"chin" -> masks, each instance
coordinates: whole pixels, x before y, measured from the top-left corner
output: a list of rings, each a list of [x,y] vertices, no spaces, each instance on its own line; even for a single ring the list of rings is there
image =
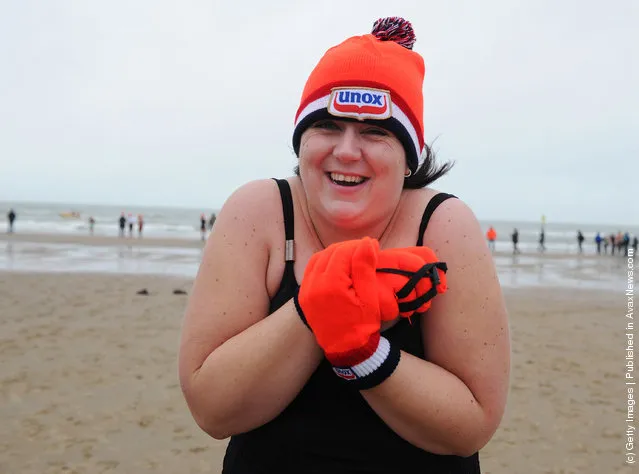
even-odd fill
[[[333,222],[336,226],[343,227],[353,227],[361,225],[366,211],[366,206],[360,202],[334,202],[334,201],[325,206],[325,210],[327,219]]]

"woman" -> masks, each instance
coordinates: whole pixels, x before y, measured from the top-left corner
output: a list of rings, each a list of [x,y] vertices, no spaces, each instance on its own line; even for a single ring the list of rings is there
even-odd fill
[[[216,439],[231,438],[224,461],[224,473],[396,472],[479,473],[478,451],[492,438],[504,412],[509,377],[510,349],[507,316],[496,272],[481,229],[471,210],[460,200],[426,186],[448,171],[448,166],[437,168],[423,137],[423,59],[411,49],[415,39],[409,22],[398,18],[378,19],[371,34],[353,37],[328,50],[309,77],[296,118],[293,145],[300,162],[295,176],[284,180],[261,180],[242,186],[224,204],[208,242],[185,316],[179,362],[181,385],[192,414],[200,427]],[[422,256],[428,246],[447,267],[448,292],[435,296],[425,314],[414,313],[412,318],[399,318],[382,308],[384,285],[371,280],[379,264],[393,252]],[[375,341],[371,351],[346,367],[329,347],[352,344],[345,349],[358,353],[365,341]],[[353,375],[366,357],[379,355],[383,345],[386,351],[369,376]],[[338,277],[328,278],[318,268],[330,268],[337,260]],[[350,384],[348,374],[364,384]],[[352,288],[345,288],[342,281],[352,281]]]

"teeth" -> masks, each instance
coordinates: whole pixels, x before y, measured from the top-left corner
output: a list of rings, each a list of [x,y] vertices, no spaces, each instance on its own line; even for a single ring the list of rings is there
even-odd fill
[[[336,173],[331,173],[330,176],[332,180],[336,181],[347,182],[356,183],[360,183],[364,181],[364,178],[360,176],[347,176],[342,174]]]

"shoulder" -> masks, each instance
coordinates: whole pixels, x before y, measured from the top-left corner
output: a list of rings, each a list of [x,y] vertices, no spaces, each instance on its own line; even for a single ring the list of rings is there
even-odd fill
[[[441,216],[445,214],[460,212],[460,207],[468,207],[455,195],[431,188],[428,187],[419,189],[408,189],[403,191],[403,208],[402,215],[418,216],[420,221],[425,214],[430,205],[432,213],[429,221],[428,228],[430,228],[434,219],[439,218],[441,221]]]
[[[235,223],[235,225],[252,225],[257,226],[258,224],[272,222],[273,219],[281,219],[282,211],[282,205],[277,183],[272,179],[262,179],[248,182],[235,190],[227,199],[219,212],[216,216],[216,225],[218,229],[226,224]]]
[[[423,235],[423,244],[434,251],[440,261],[446,262],[448,267],[447,278],[449,285],[448,300],[453,294],[459,304],[466,303],[470,306],[474,306],[481,295],[494,297],[497,305],[501,299],[501,294],[500,286],[491,252],[489,248],[479,221],[470,206],[461,199],[453,198],[441,202],[432,215]]]
[[[243,207],[251,204],[251,208],[246,208],[245,211],[250,211],[255,206],[259,206],[259,211],[263,210],[264,207],[268,207],[272,198],[278,197],[279,194],[276,182],[272,179],[261,179],[248,182],[235,189],[229,196],[221,209],[220,213],[231,208]]]
[[[475,214],[469,205],[461,199],[455,196],[439,202],[432,212],[422,236],[424,245],[431,248],[440,259],[454,264],[457,269],[466,268],[475,260],[481,266],[492,264],[491,254],[487,245],[481,225]],[[411,199],[415,201],[411,206],[415,211],[420,210],[420,221],[424,211],[436,196],[441,194],[440,191],[428,188],[413,191]],[[452,274],[458,273],[452,270]]]
[[[470,238],[478,236],[483,243],[483,232],[478,220],[469,205],[455,195],[430,188],[407,191],[410,208],[415,212],[421,212],[422,216],[430,203],[432,212],[423,235],[425,245],[431,246],[435,250],[434,243],[438,247],[465,242]]]
[[[248,182],[235,190],[228,198],[217,215],[213,229],[211,246],[215,242],[219,245],[223,243],[227,246],[242,240],[242,251],[250,250],[245,247],[250,244],[253,250],[260,249],[268,253],[283,239],[284,227],[284,218],[282,202],[277,183],[272,179],[262,179]]]

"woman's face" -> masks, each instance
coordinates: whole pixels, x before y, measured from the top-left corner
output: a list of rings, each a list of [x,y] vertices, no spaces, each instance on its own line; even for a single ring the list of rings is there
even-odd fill
[[[324,219],[341,227],[358,227],[374,224],[393,213],[399,201],[407,168],[404,149],[401,143],[391,132],[371,124],[330,119],[316,122],[302,134],[300,149],[300,174],[310,208]]]

